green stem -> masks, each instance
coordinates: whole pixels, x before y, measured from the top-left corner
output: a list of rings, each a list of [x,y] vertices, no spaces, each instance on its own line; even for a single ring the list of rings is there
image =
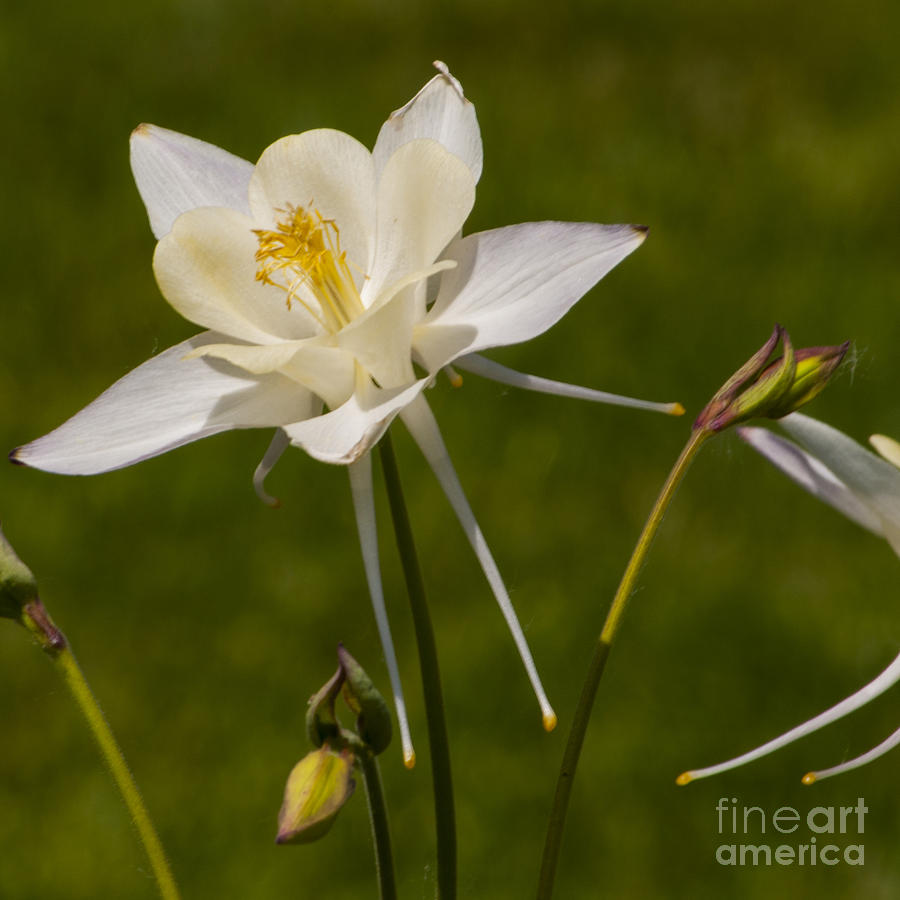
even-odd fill
[[[179,900],[179,893],[161,843],[135,781],[128,767],[121,750],[84,675],[79,666],[65,636],[53,623],[40,601],[33,601],[24,608],[22,621],[37,638],[42,647],[60,668],[66,683],[85,718],[108,766],[135,825],[148,857],[162,898],[166,900]]]
[[[546,837],[537,893],[538,900],[551,900],[564,827],[574,778],[600,680],[625,608],[633,590],[635,582],[654,537],[677,487],[699,449],[712,432],[701,428],[694,431],[682,451],[658,496],[634,549],[597,640],[581,692],[560,769]]]
[[[437,870],[437,897],[441,900],[455,900],[457,891],[457,846],[450,756],[436,647],[424,587],[390,436],[386,434],[379,443],[381,459],[399,553],[408,590],[418,649],[431,758],[436,824]]]
[[[387,813],[379,770],[375,757],[368,753],[363,753],[358,756],[360,763],[367,797],[373,840],[375,848],[377,877],[379,882],[380,900],[397,900],[396,883]]]

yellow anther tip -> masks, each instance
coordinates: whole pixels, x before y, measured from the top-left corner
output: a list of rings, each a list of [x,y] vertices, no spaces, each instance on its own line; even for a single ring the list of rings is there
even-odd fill
[[[691,772],[682,772],[676,779],[676,784],[680,786],[684,786],[688,784],[694,780]]]
[[[404,754],[404,765],[409,771],[415,767],[416,760],[416,756],[414,751],[411,750]]]
[[[817,778],[815,772],[810,772],[803,776],[801,780],[804,785],[811,785],[816,782]]]
[[[554,712],[551,711],[543,714],[543,726],[546,732],[552,732],[555,728],[558,722],[558,718]]]
[[[686,411],[684,406],[680,402],[670,404],[669,414],[673,416],[680,416],[684,415]]]
[[[460,388],[463,384],[463,377],[457,373],[454,373],[450,379],[451,386],[455,388]]]

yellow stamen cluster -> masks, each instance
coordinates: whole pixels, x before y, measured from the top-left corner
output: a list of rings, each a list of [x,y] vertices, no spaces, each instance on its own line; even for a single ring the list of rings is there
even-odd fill
[[[260,245],[254,257],[259,264],[255,280],[285,290],[288,309],[293,301],[300,303],[328,332],[336,333],[364,310],[345,252],[341,251],[338,227],[333,220],[323,218],[319,211],[288,205],[283,209],[276,210],[284,216],[276,225],[276,230],[253,229]]]

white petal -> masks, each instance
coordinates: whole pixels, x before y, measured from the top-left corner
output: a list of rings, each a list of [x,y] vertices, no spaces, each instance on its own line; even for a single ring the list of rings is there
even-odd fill
[[[203,334],[168,349],[130,372],[55,431],[13,452],[11,461],[62,474],[94,474],[124,467],[204,437],[234,428],[275,426],[303,419],[315,413],[316,401],[308,391],[281,375],[252,376],[223,362],[211,362],[203,359],[185,360],[185,355],[202,344],[221,340],[221,335]]]
[[[385,604],[381,578],[371,466],[371,455],[367,453],[360,460],[348,466],[357,525],[365,571],[374,613],[387,667],[400,729],[402,750],[406,768],[412,768],[415,762],[415,754],[410,734],[408,720],[397,661]]]
[[[385,288],[411,272],[420,271],[431,265],[460,230],[474,205],[476,184],[467,166],[434,140],[421,139],[404,144],[387,161],[378,184],[377,226],[375,263],[362,296],[367,307]]]
[[[753,750],[720,764],[683,773],[678,780],[681,785],[697,779],[714,775],[745,764],[770,753],[822,728],[854,711],[882,694],[900,680],[900,654],[890,665],[871,682],[849,697],[817,716]]]
[[[349,464],[358,460],[377,442],[398,412],[421,392],[429,379],[421,379],[406,387],[384,390],[376,387],[366,375],[357,379],[357,389],[346,403],[329,413],[284,428],[292,442],[320,461],[336,464]]]
[[[340,347],[352,354],[380,385],[387,388],[408,384],[415,379],[411,357],[411,344],[415,304],[412,294],[405,291],[386,304],[365,313],[340,331],[336,338]]]
[[[680,403],[664,403],[645,401],[539,377],[513,370],[478,354],[470,354],[456,359],[455,364],[458,368],[507,385],[531,391],[607,404],[660,412],[671,415],[683,415],[684,409]]]
[[[794,481],[810,493],[832,506],[857,523],[883,537],[881,522],[878,516],[867,506],[830,470],[820,461],[803,450],[797,445],[764,428],[754,427],[738,428],[739,436],[753,447]]]
[[[154,271],[160,288],[167,301],[184,317],[195,323],[239,339],[261,344],[308,337],[316,333],[316,328],[299,303],[295,301],[288,309],[285,292],[272,285],[265,285],[256,280],[257,264],[254,257],[259,245],[252,219],[228,209],[207,207],[189,211],[178,218],[169,234],[158,243],[153,260]]]
[[[179,133],[143,123],[132,134],[130,144],[131,166],[138,189],[146,207],[154,235],[159,238],[169,232],[175,219],[185,211],[202,206],[229,207],[249,215],[248,187],[253,170],[252,164],[216,146]]]
[[[540,222],[517,225],[471,235],[453,243],[443,256],[458,261],[458,266],[442,275],[438,297],[422,325],[415,330],[414,346],[431,372],[465,353],[529,340],[551,327],[606,273],[642,243],[646,232],[631,225],[608,226],[585,223]]]
[[[355,365],[353,356],[341,349],[325,343],[326,338],[313,338],[306,340],[263,345],[237,344],[213,344],[198,348],[189,356],[194,357],[204,356],[224,360],[253,374],[264,374],[276,371],[296,381],[316,394],[332,408],[339,406],[347,400],[355,386]]]
[[[857,499],[880,518],[882,531],[896,552],[900,555],[900,471],[863,447],[841,432],[817,420],[795,412],[779,421],[780,425],[812,455],[818,459],[840,479],[855,495]]]
[[[367,148],[350,135],[331,129],[318,129],[280,139],[266,149],[260,158],[250,184],[250,202],[255,219],[273,224],[278,218],[278,210],[283,210],[289,205],[318,211],[326,219],[334,220],[339,230],[341,247],[350,262],[360,270],[360,279],[370,266],[374,246],[375,220],[375,175],[371,155]]]
[[[894,439],[884,435],[875,434],[870,436],[869,441],[882,458],[900,470],[900,444]]]
[[[497,566],[466,498],[433,415],[424,397],[418,398],[399,414],[433,470],[460,522],[487,579],[509,628],[541,708],[545,728],[549,731],[555,727],[557,719],[544,691],[526,640]]]
[[[482,169],[482,143],[474,106],[465,98],[459,81],[452,76],[443,63],[435,62],[441,73],[433,78],[403,107],[393,112],[381,128],[373,153],[376,169],[380,173],[390,156],[404,143],[421,138],[435,139],[467,164],[476,183],[480,177]]]

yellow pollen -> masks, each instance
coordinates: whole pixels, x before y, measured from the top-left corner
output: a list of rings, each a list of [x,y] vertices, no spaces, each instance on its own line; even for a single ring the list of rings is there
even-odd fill
[[[680,786],[684,786],[690,783],[693,779],[691,772],[685,772],[676,777],[676,784]]]
[[[323,218],[319,211],[289,205],[276,211],[284,215],[276,224],[276,230],[254,229],[259,245],[254,257],[258,265],[256,280],[285,291],[288,309],[294,300],[301,305],[329,332],[335,333],[360,314],[364,308],[347,259],[340,246],[339,229],[333,220]]]
[[[815,772],[810,772],[805,774],[801,780],[804,785],[811,785],[816,782],[817,778]]]

